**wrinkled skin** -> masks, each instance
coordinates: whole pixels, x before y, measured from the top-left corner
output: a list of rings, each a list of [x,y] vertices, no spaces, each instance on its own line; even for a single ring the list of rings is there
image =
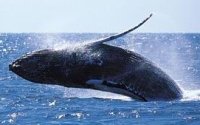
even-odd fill
[[[182,92],[176,84],[167,74],[162,71],[151,62],[146,59],[138,54],[124,49],[104,44],[99,44],[95,45],[89,44],[82,47],[78,47],[74,50],[68,50],[68,48],[61,50],[44,50],[38,51],[28,54],[17,60],[10,65],[10,70],[14,72],[23,78],[33,82],[48,84],[55,84],[64,86],[68,87],[83,88],[99,89],[91,85],[86,84],[87,80],[94,79],[105,81],[104,85],[115,88],[119,88],[127,91],[131,93],[136,96],[140,97],[140,100],[146,101],[159,100],[171,100],[178,99],[182,97]],[[111,81],[118,84],[110,84],[105,82],[107,81]],[[123,94],[133,98],[135,97],[129,94]],[[101,90],[104,91],[109,91],[107,90]]]

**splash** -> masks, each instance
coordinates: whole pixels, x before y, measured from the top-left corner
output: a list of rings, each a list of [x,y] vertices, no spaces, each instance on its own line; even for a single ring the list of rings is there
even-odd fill
[[[61,34],[44,34],[44,36],[38,39],[40,40],[38,46],[41,49],[52,49],[59,50],[66,49],[66,48],[73,51],[73,50],[83,48],[84,50],[84,46],[87,44],[91,43],[95,41],[95,39],[91,40],[86,40],[78,39],[79,37],[73,39],[65,40],[67,39],[62,37],[64,36]],[[72,34],[71,34],[72,36],[74,35]]]
[[[199,101],[200,99],[200,89],[196,90],[183,90],[183,99],[180,100],[182,101]]]

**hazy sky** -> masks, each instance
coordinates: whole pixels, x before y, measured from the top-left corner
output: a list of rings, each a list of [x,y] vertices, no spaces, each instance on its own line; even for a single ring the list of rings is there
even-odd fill
[[[0,32],[120,32],[125,30],[136,25],[145,18],[151,13],[155,14],[146,24],[139,28],[136,32],[200,32],[200,0],[0,0]]]

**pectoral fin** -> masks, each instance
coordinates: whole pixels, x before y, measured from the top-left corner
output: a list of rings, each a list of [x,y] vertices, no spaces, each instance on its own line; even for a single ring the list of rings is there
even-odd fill
[[[149,17],[148,17],[136,26],[128,30],[118,34],[105,38],[95,41],[93,44],[101,44],[105,42],[113,40],[123,36],[135,30],[141,26],[148,20],[152,17],[152,14],[150,14]]]

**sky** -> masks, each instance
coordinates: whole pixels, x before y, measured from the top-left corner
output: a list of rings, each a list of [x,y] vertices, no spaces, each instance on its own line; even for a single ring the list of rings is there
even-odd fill
[[[193,33],[200,33],[200,0],[0,0],[0,32],[12,32],[16,33],[29,32],[42,32],[55,33],[59,32],[74,33],[114,33],[123,31],[132,27],[136,25],[146,18],[151,13],[153,13],[153,17],[146,23],[141,27],[134,32],[170,33],[184,33],[188,32]]]

